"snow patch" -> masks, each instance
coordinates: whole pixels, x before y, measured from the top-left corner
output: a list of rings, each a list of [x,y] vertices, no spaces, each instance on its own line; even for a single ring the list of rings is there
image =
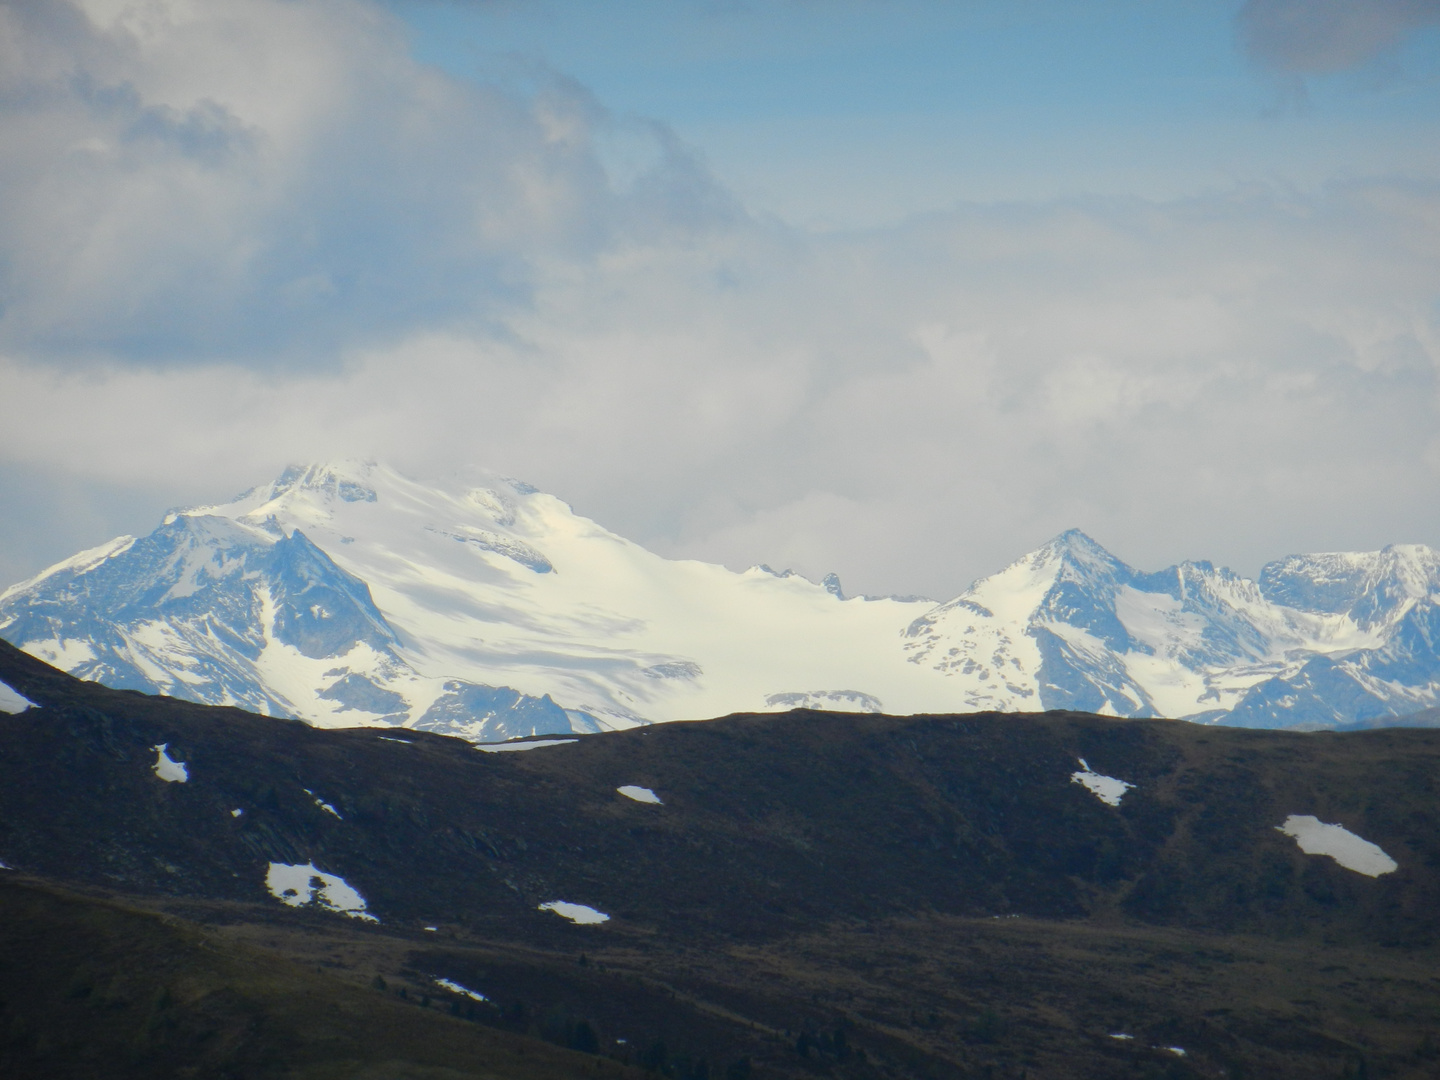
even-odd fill
[[[389,741],[408,745],[412,745],[412,740],[383,736],[376,737],[381,741]]]
[[[380,920],[366,912],[366,900],[342,878],[319,870],[311,864],[298,865],[270,862],[266,879],[267,888],[273,896],[289,906],[298,907],[313,903],[332,911],[373,922]]]
[[[244,815],[244,810],[240,808],[235,808],[230,812],[232,817],[237,818]]]
[[[1378,846],[1352,833],[1340,825],[1323,823],[1310,815],[1289,815],[1283,825],[1275,827],[1280,831],[1294,838],[1302,851],[1307,854],[1329,856],[1343,867],[1373,878],[1396,871],[1399,865]]]
[[[1093,772],[1084,758],[1078,758],[1082,770],[1071,773],[1071,780],[1084,786],[1103,802],[1111,806],[1119,806],[1124,794],[1135,785],[1116,778]]]
[[[341,814],[330,804],[324,801],[313,793],[310,789],[303,789],[307,795],[310,795],[316,806],[335,816],[337,819],[344,820]]]
[[[157,752],[158,757],[153,769],[158,778],[164,781],[184,783],[188,781],[188,772],[186,763],[173,760],[167,754],[168,743],[155,745],[150,748]]]
[[[1112,1039],[1123,1041],[1131,1041],[1135,1038],[1133,1035],[1126,1033],[1110,1033],[1108,1037]]]
[[[546,739],[530,741],[494,744],[476,744],[476,749],[487,752],[521,751],[570,743],[577,742],[577,739]]]
[[[633,785],[624,785],[616,789],[618,793],[632,800],[643,803],[663,805],[662,800],[650,789]]]
[[[17,714],[37,705],[0,680],[0,713]]]
[[[484,995],[469,989],[447,978],[435,978],[435,983],[440,986],[455,993],[460,994],[481,1002],[486,1002],[490,1000]]]
[[[551,911],[577,924],[598,924],[609,920],[610,916],[588,906],[558,900],[539,904],[538,910]]]

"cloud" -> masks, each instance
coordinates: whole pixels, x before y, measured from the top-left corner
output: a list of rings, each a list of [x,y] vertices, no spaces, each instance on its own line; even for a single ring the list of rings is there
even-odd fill
[[[361,0],[232,0],[213,6],[180,0],[13,0],[0,8],[0,346],[25,355],[117,358],[155,362],[326,363],[346,344],[438,326],[491,327],[511,307],[528,302],[540,263],[591,256],[622,237],[701,228],[733,210],[691,157],[657,124],[640,131],[655,145],[652,165],[624,191],[612,184],[596,152],[596,138],[611,122],[588,94],[559,75],[531,68],[509,88],[457,81],[409,59],[403,24]]]
[[[1280,73],[1299,76],[1327,74],[1358,67],[1401,44],[1412,33],[1440,22],[1440,0],[1247,0],[1237,17],[1237,29],[1243,49],[1255,62]]]
[[[1338,186],[1311,198],[1263,187],[1168,203],[1128,200],[963,208],[888,230],[816,237],[746,223],[699,241],[634,244],[538,280],[533,304],[510,319],[506,339],[460,331],[421,332],[348,350],[342,371],[281,372],[219,366],[160,372],[121,365],[64,373],[21,362],[0,363],[0,458],[132,486],[165,484],[181,498],[221,497],[275,473],[288,461],[348,455],[382,457],[419,476],[473,461],[530,480],[622,533],[672,555],[840,572],[851,591],[949,594],[1075,524],[1145,568],[1202,556],[1248,568],[1289,551],[1440,539],[1439,385],[1440,186],[1375,182]]]
[[[54,3],[0,4],[0,503],[20,506],[32,532],[53,542],[9,546],[0,568],[14,578],[143,519],[95,493],[122,491],[133,506],[222,499],[303,459],[373,455],[421,477],[473,462],[526,478],[627,536],[672,555],[840,572],[849,591],[949,594],[1066,528],[1079,525],[1143,568],[1200,556],[1249,568],[1290,551],[1440,540],[1440,184],[1383,180],[1335,185],[1310,195],[1259,185],[1166,202],[1130,198],[963,206],[879,230],[815,235],[744,214],[664,126],[615,121],[581,89],[548,72],[522,69],[504,86],[464,83],[412,62],[396,22],[360,0]]]

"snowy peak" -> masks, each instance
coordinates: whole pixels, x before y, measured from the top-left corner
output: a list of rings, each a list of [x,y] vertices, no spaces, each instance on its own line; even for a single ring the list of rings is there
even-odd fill
[[[234,500],[237,504],[257,496],[262,504],[272,502],[291,492],[307,493],[326,499],[338,499],[348,502],[376,502],[376,493],[366,481],[378,467],[374,462],[341,462],[289,466],[273,483],[256,488]]]
[[[1027,557],[1033,561],[1058,562],[1073,579],[1103,580],[1116,580],[1126,578],[1134,573],[1131,569],[1081,530],[1070,528]]]
[[[1374,553],[1297,556],[1271,564],[1257,583],[1206,562],[1188,562],[1154,573],[1137,573],[1083,533],[1071,530],[972,587],[965,594],[916,619],[905,632],[910,659],[968,684],[957,691],[974,707],[1025,708],[1036,696],[1044,706],[1137,716],[1158,715],[1215,719],[1269,726],[1303,723],[1329,726],[1424,708],[1440,692],[1439,613],[1430,597],[1440,581],[1440,560],[1430,548],[1399,544]]]
[[[1018,624],[1049,621],[1070,623],[1077,618],[1087,628],[1098,622],[1107,624],[1097,628],[1123,642],[1125,635],[1123,628],[1113,624],[1113,593],[1135,576],[1135,572],[1079,530],[1070,530],[991,576],[976,581],[963,595],[935,609],[936,618],[955,608]],[[1108,610],[1109,619],[1100,614]]]
[[[1070,530],[1049,543],[1031,558],[1037,562],[1053,569],[1053,579],[1031,620],[1034,625],[1054,624],[1080,629],[1112,650],[1125,652],[1131,645],[1130,635],[1116,613],[1115,605],[1118,592],[1136,576],[1133,570],[1078,530]]]
[[[71,671],[118,686],[170,693],[209,703],[240,704],[269,714],[294,711],[286,693],[256,673],[272,646],[288,647],[307,659],[320,660],[351,652],[359,645],[377,654],[387,653],[398,640],[371,598],[366,584],[338,567],[299,530],[270,532],[213,514],[172,514],[154,533],[131,543],[113,545],[102,558],[87,559],[35,579],[27,588],[12,592],[0,608],[0,627],[8,639],[47,659],[66,660]]]
[[[371,503],[354,477],[329,466],[295,470],[227,505],[172,514],[147,538],[118,541],[75,558],[8,592],[0,610],[0,633],[34,654],[109,685],[164,693],[210,704],[238,704],[262,713],[302,716],[316,723],[406,723],[485,738],[566,731],[587,719],[512,690],[418,676],[401,656],[401,640],[375,603],[366,581],[339,566],[294,521],[322,519],[317,510],[328,502]],[[470,703],[463,717],[455,714],[456,699]]]
[[[1362,629],[1397,619],[1416,602],[1440,591],[1440,553],[1423,545],[1391,545],[1375,553],[1327,553],[1291,556],[1264,566],[1260,576],[1260,588],[1268,600],[1299,610],[1321,614],[1346,615]]]
[[[0,613],[0,631],[31,651],[93,677],[216,703],[233,701],[322,723],[388,723],[486,738],[611,727],[768,707],[787,695],[843,693],[905,712],[940,703],[942,686],[917,681],[893,643],[920,603],[845,598],[838,587],[758,570],[738,574],[716,565],[660,559],[521,481],[479,473],[423,484],[376,463],[344,462],[297,467],[231,501],[173,514],[144,541],[118,546],[90,570],[139,598],[121,609],[86,607],[90,586],[63,595],[37,582]],[[32,627],[30,613],[43,608],[56,618]]]
[[[288,526],[309,525],[313,531],[338,529],[346,523],[397,526],[423,517],[421,527],[430,532],[512,560],[539,574],[555,570],[546,556],[524,541],[525,533],[544,534],[557,517],[574,517],[567,506],[520,481],[486,475],[487,486],[454,486],[443,491],[417,483],[378,463],[353,461],[289,467],[275,482],[251,490],[229,503],[200,508],[186,513],[221,515],[258,528],[276,529],[282,521]],[[356,537],[342,534],[336,539],[343,544],[355,543]]]
[[[737,574],[719,565],[661,559],[523,482],[478,472],[423,484],[377,462],[298,465],[227,503],[170,514],[149,537],[117,538],[0,594],[0,635],[77,674],[110,683],[335,725],[400,724],[485,740],[827,703],[899,713],[1063,708],[1129,716],[1162,715],[1269,726],[1340,725],[1424,709],[1440,702],[1440,555],[1421,545],[1394,545],[1378,552],[1294,556],[1269,564],[1256,582],[1198,560],[1151,573],[1136,571],[1078,529],[1065,532],[944,604],[913,598],[847,597],[834,574],[819,583],[761,565]]]

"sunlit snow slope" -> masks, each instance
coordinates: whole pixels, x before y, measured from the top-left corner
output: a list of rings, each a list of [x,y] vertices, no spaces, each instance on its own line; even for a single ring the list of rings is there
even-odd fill
[[[1371,554],[1297,556],[1269,565],[1256,583],[1201,562],[1149,574],[1133,571],[1081,533],[1067,533],[947,603],[842,597],[838,582],[660,558],[523,484],[487,476],[423,485],[373,463],[298,468],[230,503],[172,514],[150,537],[111,541],[0,594],[0,636],[69,671],[117,685],[296,716],[323,724],[390,723],[489,739],[797,706],[894,712],[1072,708],[1124,715],[1169,715],[1263,726],[1333,726],[1435,705],[1440,682],[1432,593],[1440,592],[1440,556],[1424,547],[1393,547]]]
[[[909,665],[897,646],[901,630],[929,603],[851,599],[797,576],[665,560],[577,515],[557,499],[508,480],[422,486],[378,465],[298,468],[232,502],[173,515],[149,538],[119,540],[70,560],[0,596],[0,634],[38,656],[107,683],[300,716],[318,723],[400,723],[477,736],[552,732],[767,708],[767,697],[792,694],[831,704],[910,710],[947,702],[950,679]],[[499,688],[508,688],[550,716],[477,726]]]

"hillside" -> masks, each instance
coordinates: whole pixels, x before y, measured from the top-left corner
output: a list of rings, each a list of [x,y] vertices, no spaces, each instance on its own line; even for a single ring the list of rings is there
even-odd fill
[[[426,732],[327,729],[83,683],[0,644],[0,679],[39,707],[0,719],[0,902],[25,949],[2,972],[12,1075],[55,1075],[57,1025],[134,967],[125,950],[78,948],[70,922],[106,942],[155,942],[140,985],[93,1035],[167,1064],[150,1075],[184,1075],[149,1032],[159,994],[186,1005],[174,1038],[213,1042],[215,1069],[281,1051],[295,994],[336,998],[334,1059],[456,1068],[411,1022],[545,1041],[682,1080],[712,1077],[1213,1076],[1432,1075],[1440,1027],[1440,983],[1433,978],[1440,928],[1440,730],[1294,734],[1068,714],[887,717],[797,711],[650,727],[499,753]],[[1384,851],[1397,868],[1372,877],[1303,850],[1278,828],[1295,814],[1339,824]],[[280,956],[301,981],[265,984],[234,973],[257,956]],[[609,920],[578,924],[540,906],[559,901],[589,907]],[[1132,784],[1112,806],[1074,777],[1079,773],[1105,794],[1104,776]],[[332,1075],[431,1075],[336,1066]],[[548,1075],[575,1075],[561,1057]]]

